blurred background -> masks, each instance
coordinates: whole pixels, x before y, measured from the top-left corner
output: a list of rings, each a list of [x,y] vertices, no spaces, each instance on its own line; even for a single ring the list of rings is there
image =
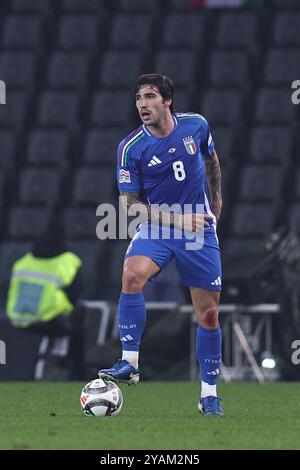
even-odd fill
[[[140,124],[134,105],[134,87],[136,79],[141,73],[161,73],[172,76],[176,85],[175,110],[202,113],[209,121],[222,167],[224,207],[219,229],[224,271],[221,316],[224,336],[223,359],[223,380],[300,380],[300,366],[292,362],[292,342],[300,338],[300,242],[300,188],[299,129],[300,105],[292,104],[292,82],[300,79],[300,1],[293,0],[0,0],[0,79],[6,83],[6,104],[0,104],[0,338],[6,344],[6,359],[0,366],[0,380],[69,379],[67,363],[52,359],[46,336],[26,334],[11,326],[6,314],[7,294],[13,263],[31,249],[33,243],[44,234],[53,218],[61,219],[68,234],[67,246],[82,259],[82,286],[76,308],[83,319],[83,367],[80,378],[91,379],[100,367],[108,367],[119,355],[116,310],[121,284],[121,271],[128,240],[98,240],[96,236],[97,205],[110,202],[117,206],[116,169],[116,150],[119,140]],[[146,286],[145,295],[148,305],[148,322],[141,354],[141,365],[145,381],[155,374],[156,379],[196,379],[197,369],[194,354],[194,323],[189,293],[180,285],[176,270],[172,264],[154,282]]]

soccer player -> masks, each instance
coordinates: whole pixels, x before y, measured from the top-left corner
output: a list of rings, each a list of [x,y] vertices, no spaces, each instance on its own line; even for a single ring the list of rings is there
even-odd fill
[[[174,87],[171,78],[158,74],[148,74],[138,77],[135,90],[135,103],[143,124],[120,142],[118,149],[118,184],[121,195],[129,208],[135,204],[144,215],[145,222],[141,223],[126,252],[123,270],[122,289],[119,301],[119,333],[122,346],[122,358],[109,369],[101,369],[98,376],[130,384],[137,383],[139,379],[139,347],[146,320],[146,314],[143,290],[145,283],[154,277],[175,257],[177,267],[182,283],[189,287],[197,321],[196,353],[201,373],[201,393],[198,404],[200,412],[207,415],[223,415],[216,389],[217,378],[220,372],[221,352],[221,332],[218,321],[219,303],[221,287],[221,266],[220,253],[216,230],[216,223],[220,216],[222,206],[220,165],[208,124],[203,116],[193,113],[174,113],[173,103]],[[197,244],[190,250],[188,233],[192,234]],[[177,208],[190,207],[189,212]],[[169,237],[165,234],[169,222]],[[162,211],[161,205],[171,209]]]

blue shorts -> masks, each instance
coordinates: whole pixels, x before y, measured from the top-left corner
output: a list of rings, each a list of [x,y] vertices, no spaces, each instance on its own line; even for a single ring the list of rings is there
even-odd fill
[[[145,256],[153,260],[162,270],[174,257],[182,284],[189,287],[199,287],[206,290],[215,291],[221,291],[221,282],[222,274],[220,250],[216,233],[213,227],[204,230],[204,236],[200,249],[187,249],[186,243],[192,241],[185,238],[177,239],[173,238],[164,240],[161,236],[157,239],[143,237],[143,229],[138,229],[135,235],[129,245],[125,255],[125,259],[132,256]]]

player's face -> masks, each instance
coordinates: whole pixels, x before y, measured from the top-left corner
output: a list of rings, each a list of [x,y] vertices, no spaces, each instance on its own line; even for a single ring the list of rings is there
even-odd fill
[[[171,99],[164,100],[156,87],[152,85],[143,85],[139,90],[136,95],[136,105],[141,119],[145,125],[150,126],[159,126],[161,121],[169,111],[169,107],[171,103]]]

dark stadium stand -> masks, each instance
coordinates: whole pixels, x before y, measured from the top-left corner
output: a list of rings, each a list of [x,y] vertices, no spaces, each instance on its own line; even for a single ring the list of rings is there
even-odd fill
[[[241,12],[239,10],[231,12],[225,12],[219,16],[217,26],[216,39],[216,43],[219,47],[226,48],[247,48],[252,46],[257,40],[257,34],[259,18],[258,14],[251,12]]]
[[[11,8],[12,11],[18,13],[18,14],[27,13],[47,13],[49,9],[50,11],[51,0],[39,0],[39,3],[34,0],[11,0],[10,4]]]
[[[125,48],[132,48],[145,50],[149,49],[151,37],[151,18],[146,14],[137,14],[133,15],[127,14],[118,14],[114,20],[111,33],[110,44],[113,48],[122,50]]]
[[[83,14],[85,15],[70,15],[72,14],[62,16],[59,24],[58,33],[58,47],[68,51],[73,50],[79,50],[86,49],[91,50],[96,48],[99,23],[98,18],[93,15]]]
[[[292,134],[290,126],[277,126],[253,126],[249,134],[249,141],[250,145],[249,152],[249,159],[254,162],[262,164],[267,163],[274,163],[280,167],[289,164],[292,147]]]
[[[134,82],[141,68],[143,58],[142,51],[139,50],[119,51],[112,50],[104,54],[103,60],[99,68],[99,84],[105,88],[118,89],[128,89]]]
[[[0,107],[0,189],[2,197],[0,215],[1,293],[5,292],[12,261],[25,252],[30,244],[43,230],[53,215],[62,216],[70,237],[70,244],[84,259],[84,298],[102,298],[117,301],[120,285],[122,259],[128,240],[101,241],[96,238],[96,207],[102,202],[116,202],[115,159],[117,143],[139,123],[134,107],[133,88],[139,73],[154,71],[172,75],[177,86],[176,111],[194,111],[204,115],[210,123],[223,170],[224,210],[219,229],[224,261],[224,279],[244,273],[243,259],[251,252],[254,262],[263,255],[265,238],[280,224],[287,224],[300,232],[300,170],[295,151],[300,111],[291,101],[291,81],[300,78],[299,46],[300,42],[300,2],[293,0],[269,0],[265,7],[257,9],[192,9],[185,0],[60,0],[5,0],[0,25],[0,78],[7,84],[7,104]],[[147,295],[154,300],[184,299],[184,292],[179,290],[176,271],[171,268],[154,284],[147,286]]]
[[[10,89],[20,89],[29,90],[34,88],[35,84],[35,75],[37,62],[36,57],[34,52],[17,52],[5,52],[1,54],[0,61],[0,75],[3,80],[10,85]]]
[[[49,168],[45,167],[41,168],[27,167],[19,173],[19,199],[22,204],[32,204],[36,203],[45,205],[46,206],[53,206],[59,200],[62,178],[62,171],[58,168]]]
[[[61,167],[67,165],[68,161],[68,150],[70,137],[67,130],[59,129],[48,129],[34,128],[29,132],[25,157],[29,164],[33,164],[41,166],[47,166],[52,165]]]
[[[42,34],[42,19],[38,16],[34,16],[30,15],[26,16],[7,15],[3,26],[2,39],[2,46],[6,49],[13,50],[11,49],[20,50],[28,49],[30,50],[38,48],[41,42]]]
[[[203,48],[204,36],[206,30],[205,17],[200,13],[197,14],[190,12],[186,14],[172,13],[166,19],[163,37],[163,46],[172,48],[172,49],[181,47],[189,48],[194,51],[200,48]]]

